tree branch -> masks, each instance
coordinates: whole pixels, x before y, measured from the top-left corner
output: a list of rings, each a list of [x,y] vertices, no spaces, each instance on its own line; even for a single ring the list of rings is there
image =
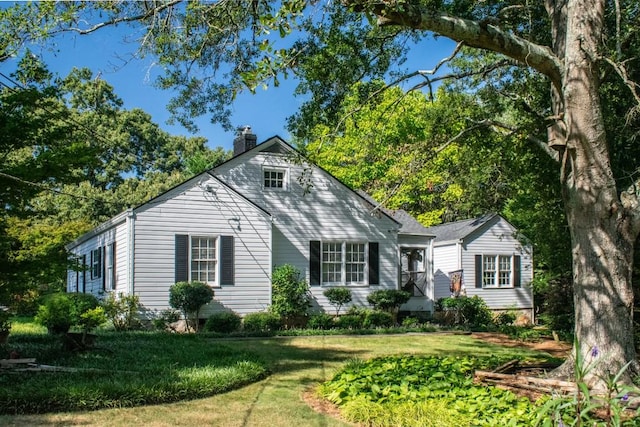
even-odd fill
[[[484,49],[502,54],[530,67],[547,76],[556,87],[561,88],[562,73],[560,61],[553,53],[549,47],[533,43],[517,36],[503,31],[497,27],[466,19],[450,16],[430,9],[425,5],[416,0],[404,3],[400,9],[394,1],[342,0],[345,5],[359,11],[369,11],[377,16],[379,25],[397,25],[418,30],[424,30],[431,31],[459,42],[463,42],[468,46]]]
[[[465,135],[472,131],[482,127],[487,127],[498,128],[506,130],[508,136],[520,132],[522,129],[494,120],[487,119],[480,121],[474,121],[474,125],[466,128],[462,130],[456,135],[447,141],[435,150],[438,153],[444,150],[448,146],[461,138]],[[548,146],[546,142],[534,137],[528,134],[525,138],[539,147],[553,159],[559,162],[559,154]]]
[[[86,35],[94,32],[104,27],[116,25],[120,23],[140,21],[151,17],[164,10],[169,9],[178,4],[183,2],[183,0],[173,0],[166,3],[163,3],[148,10],[145,13],[133,16],[126,16],[114,18],[97,24],[87,29],[83,29],[76,27],[70,27],[65,29],[64,31],[71,31],[82,35]]]

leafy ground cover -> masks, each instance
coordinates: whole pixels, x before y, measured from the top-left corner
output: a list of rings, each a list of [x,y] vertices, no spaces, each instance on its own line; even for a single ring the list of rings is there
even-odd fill
[[[499,357],[533,360],[547,360],[549,355],[519,347],[507,348],[465,335],[431,333],[419,334],[356,336],[318,336],[302,337],[215,339],[203,337],[202,343],[210,347],[224,347],[236,353],[257,354],[271,374],[265,379],[228,392],[200,399],[161,404],[77,412],[0,416],[0,426],[63,425],[129,426],[134,425],[164,426],[197,425],[252,426],[262,427],[299,425],[336,427],[351,425],[343,420],[313,410],[302,398],[319,384],[329,380],[347,363],[354,359],[368,360],[373,358],[400,355],[428,356],[445,354],[454,357],[495,355]],[[167,347],[185,348],[191,340],[200,341],[194,337],[159,334],[164,338],[168,338],[166,346],[160,346],[163,341],[157,340],[159,347],[153,348],[154,353],[165,351]],[[109,348],[109,344],[100,335],[98,346]],[[139,354],[143,359],[151,354],[141,349]],[[9,339],[12,346],[15,336]],[[203,356],[194,355],[198,360]]]
[[[356,361],[349,363],[333,379],[320,386],[320,394],[340,407],[344,416],[350,421],[366,425],[385,426],[516,426],[533,425],[535,418],[535,406],[529,399],[517,396],[509,391],[473,383],[473,370],[494,368],[506,360],[495,356],[481,358],[473,357],[393,356],[370,360],[366,362]]]

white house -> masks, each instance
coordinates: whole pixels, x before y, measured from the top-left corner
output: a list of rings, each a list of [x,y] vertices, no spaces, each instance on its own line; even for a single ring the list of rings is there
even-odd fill
[[[354,304],[367,305],[366,297],[373,289],[399,289],[411,278],[414,297],[403,309],[418,311],[432,311],[433,299],[432,238],[420,224],[403,211],[390,213],[378,208],[375,203],[348,188],[329,173],[307,161],[294,149],[277,136],[256,146],[256,137],[247,128],[234,140],[234,157],[213,169],[196,176],[140,206],[127,210],[70,243],[67,248],[80,265],[68,272],[67,291],[100,295],[110,292],[138,295],[149,316],[168,307],[169,287],[179,281],[204,281],[214,288],[215,300],[203,310],[203,317],[215,311],[232,310],[240,314],[262,311],[269,306],[271,294],[271,274],[274,267],[289,263],[299,269],[310,285],[315,309],[332,309],[322,292],[328,287],[347,286],[352,290]]]
[[[433,261],[434,273],[434,300],[450,296],[458,290],[468,296],[478,295],[483,298],[489,307],[494,310],[503,310],[514,309],[522,313],[529,321],[533,320],[534,311],[533,292],[530,284],[533,278],[532,247],[518,239],[516,228],[498,214],[490,214],[479,217],[430,227],[426,230],[435,236]]]

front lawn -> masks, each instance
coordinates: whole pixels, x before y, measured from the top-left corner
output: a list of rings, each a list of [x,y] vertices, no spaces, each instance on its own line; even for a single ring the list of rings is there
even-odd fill
[[[78,367],[95,367],[121,370],[119,386],[144,380],[144,375],[126,373],[132,371],[144,371],[154,376],[151,365],[163,359],[165,371],[156,374],[162,378],[151,379],[142,386],[159,394],[159,387],[164,385],[173,390],[180,388],[184,392],[181,402],[89,411],[15,416],[8,415],[0,416],[0,425],[96,425],[105,426],[154,425],[159,426],[182,425],[267,426],[346,426],[343,421],[315,411],[306,404],[302,397],[319,384],[330,379],[352,359],[367,360],[378,357],[397,355],[447,355],[455,357],[474,356],[546,360],[549,356],[519,348],[506,348],[475,339],[471,336],[439,334],[414,334],[359,336],[325,336],[266,338],[215,339],[197,335],[171,335],[160,333],[114,334],[107,333],[98,337],[98,350],[90,353],[78,354],[66,359],[45,358],[47,350],[36,356],[40,363],[58,363],[68,367],[73,359]],[[258,362],[262,373],[267,369],[271,374],[265,379],[228,392],[214,395],[212,389],[199,390],[210,397],[190,400],[199,383],[192,377],[205,366],[220,366],[216,358],[226,355],[246,355],[237,360],[246,360],[250,363]],[[46,380],[31,385],[52,392],[68,373],[41,373]],[[23,339],[13,330],[9,345],[14,348]],[[100,383],[89,380],[85,384],[83,392],[97,394],[89,388]],[[10,387],[18,386],[21,377],[10,374]],[[88,377],[113,377],[105,373],[87,374]],[[43,341],[56,344],[43,334],[40,345],[44,349]],[[83,375],[74,375],[70,378],[82,379]],[[27,400],[40,400],[31,395]],[[159,384],[158,388],[153,388],[151,384]]]
[[[268,372],[264,364],[255,354],[232,348],[197,335],[182,335],[152,332],[135,332],[127,333],[105,332],[99,334],[94,350],[82,352],[62,351],[61,338],[47,335],[42,331],[30,331],[26,333],[12,332],[9,343],[4,350],[0,346],[0,358],[4,358],[9,351],[18,352],[21,358],[35,358],[38,364],[75,368],[64,372],[7,370],[0,373],[0,413],[11,414],[88,410],[107,408],[116,408],[165,403],[210,396],[237,388],[264,378]]]

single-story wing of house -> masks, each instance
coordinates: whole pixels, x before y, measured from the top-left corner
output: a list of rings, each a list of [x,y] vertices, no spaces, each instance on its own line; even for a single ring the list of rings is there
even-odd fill
[[[463,294],[470,296],[477,295],[483,299],[491,310],[517,310],[529,321],[533,320],[534,312],[533,291],[530,285],[533,278],[532,248],[509,222],[498,214],[488,214],[480,217],[438,225],[427,228],[428,232],[435,236],[433,261],[434,271],[434,297],[436,301],[440,298]]]
[[[78,238],[66,247],[78,264],[67,273],[67,291],[89,293],[99,296],[109,293],[137,295],[149,318],[169,307],[169,288],[178,281],[202,281],[214,287],[215,297],[200,313],[205,317],[216,311],[231,310],[241,315],[265,310],[271,303],[271,276],[274,268],[286,264],[295,266],[309,283],[315,311],[333,309],[322,293],[327,288],[340,286],[352,289],[353,305],[366,306],[368,293],[380,289],[409,289],[414,296],[402,309],[414,311],[432,311],[434,298],[433,275],[433,237],[411,216],[402,211],[389,212],[378,208],[372,200],[353,191],[329,173],[301,156],[299,152],[276,135],[257,145],[257,137],[247,127],[234,139],[234,157],[221,165],[195,176],[147,202],[123,212]]]

